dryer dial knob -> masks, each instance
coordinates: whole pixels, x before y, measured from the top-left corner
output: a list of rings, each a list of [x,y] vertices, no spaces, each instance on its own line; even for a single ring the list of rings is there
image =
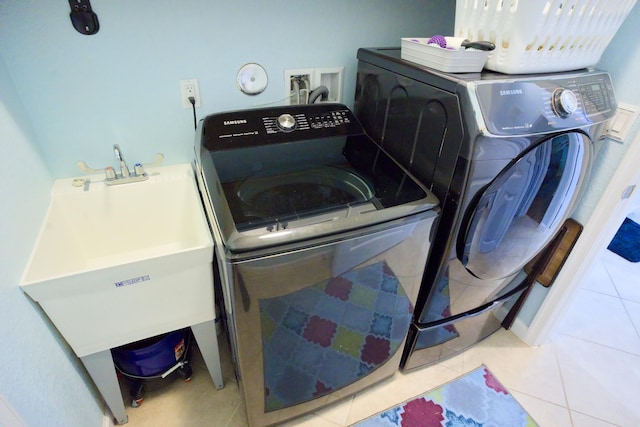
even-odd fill
[[[277,119],[277,127],[286,132],[293,131],[296,125],[296,121],[294,117],[292,115],[288,114],[281,114]]]
[[[555,114],[560,117],[567,117],[571,115],[577,109],[578,105],[578,101],[576,96],[571,90],[565,89],[557,89],[553,95],[553,99],[552,104]]]

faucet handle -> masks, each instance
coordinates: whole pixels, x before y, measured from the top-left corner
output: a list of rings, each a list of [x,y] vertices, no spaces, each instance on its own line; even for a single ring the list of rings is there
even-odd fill
[[[104,170],[106,178],[107,179],[113,179],[117,178],[116,173],[112,166],[107,166]]]

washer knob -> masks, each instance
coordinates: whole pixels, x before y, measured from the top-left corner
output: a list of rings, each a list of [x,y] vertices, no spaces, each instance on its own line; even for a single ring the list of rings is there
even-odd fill
[[[554,111],[559,117],[567,117],[573,113],[577,109],[578,105],[578,101],[576,96],[571,90],[565,89],[558,89],[554,92],[552,104]]]
[[[288,114],[281,114],[277,119],[277,126],[282,130],[286,132],[293,131],[296,125],[296,121],[295,119],[292,115]]]

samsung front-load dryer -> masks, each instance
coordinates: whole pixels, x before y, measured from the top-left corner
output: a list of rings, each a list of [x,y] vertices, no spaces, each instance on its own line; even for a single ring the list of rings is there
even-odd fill
[[[442,210],[425,273],[403,362],[405,369],[431,363],[457,353],[499,329],[506,308],[519,298],[528,285],[517,277],[523,266],[533,259],[554,237],[569,216],[580,197],[590,171],[595,132],[599,125],[614,115],[617,107],[610,78],[606,72],[590,70],[551,74],[515,76],[489,72],[460,74],[443,73],[400,58],[400,49],[359,49],[355,111],[369,135],[434,193],[439,198]]]

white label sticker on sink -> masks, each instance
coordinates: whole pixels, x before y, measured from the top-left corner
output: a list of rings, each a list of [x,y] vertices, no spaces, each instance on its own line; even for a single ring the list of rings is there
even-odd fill
[[[141,276],[117,282],[114,283],[116,287],[120,287],[127,286],[139,283],[145,281],[149,281],[151,276],[147,275],[143,275],[145,276]]]

